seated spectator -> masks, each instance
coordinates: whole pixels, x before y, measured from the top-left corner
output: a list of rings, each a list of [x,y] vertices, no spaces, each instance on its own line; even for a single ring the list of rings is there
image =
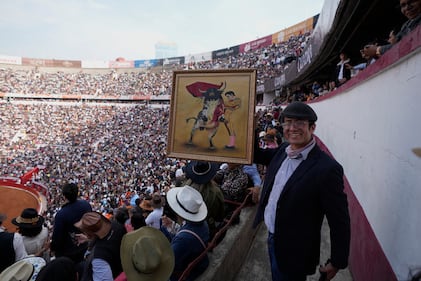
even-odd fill
[[[121,245],[120,253],[123,271],[114,281],[167,281],[174,269],[174,254],[168,240],[161,231],[151,227],[142,227],[142,228],[124,235]]]
[[[79,242],[84,242],[90,240],[89,252],[84,265],[82,280],[91,280],[95,281],[112,280],[119,275],[122,271],[120,256],[120,250],[121,240],[126,231],[123,225],[115,221],[110,221],[101,214],[97,212],[88,212],[83,215],[80,221],[79,221],[74,225],[84,233],[77,236]]]
[[[231,201],[237,202],[239,203],[243,202],[247,194],[248,183],[249,181],[248,175],[244,172],[241,164],[232,163],[228,163],[228,168],[219,170],[215,176],[215,181],[219,184],[222,191],[225,199]],[[228,218],[230,218],[238,206],[228,202],[225,205],[226,214]],[[234,223],[239,223],[239,217],[234,219]]]
[[[364,69],[375,62],[377,57],[378,56],[373,56],[371,57],[367,55],[364,51],[364,48],[368,48],[372,45],[377,45],[376,41],[365,46],[364,47],[363,49],[360,50],[360,53],[365,62],[358,64],[354,66],[350,66],[350,69],[355,73],[354,75],[358,74],[358,72]]]
[[[0,259],[0,273],[6,268],[16,262],[28,256],[24,245],[22,235],[18,233],[9,233],[2,225],[7,218],[5,214],[0,214],[0,254],[1,252]]]
[[[14,263],[2,271],[0,275],[0,281],[35,281],[40,271],[46,264],[45,260],[40,257],[27,257]]]
[[[79,276],[75,264],[70,258],[66,257],[59,257],[47,263],[39,272],[36,281],[79,281]]]
[[[213,179],[219,168],[219,164],[214,162],[198,161],[190,161],[185,167],[185,173],[186,179],[183,184],[193,187],[200,192],[208,210],[206,220],[208,224],[210,235],[210,241],[218,230],[225,216],[224,201],[224,195]]]
[[[175,281],[179,279],[190,263],[198,257],[207,248],[207,244],[209,240],[209,229],[205,219],[207,216],[207,208],[200,193],[192,187],[188,186],[176,187],[169,190],[167,194],[167,206],[172,209],[176,216],[176,222],[163,215],[163,226],[161,229],[171,241],[171,246],[174,253],[175,263],[174,270],[170,278],[171,281]],[[208,255],[200,260],[192,270],[186,280],[194,280],[205,271],[209,264]],[[182,226],[175,235],[166,230],[176,223]]]
[[[330,83],[330,90],[337,88],[343,84],[351,78],[351,72],[349,67],[350,61],[350,60],[345,52],[341,52],[339,55],[340,60],[337,64],[335,69],[333,78],[331,82]]]
[[[44,252],[48,250],[48,229],[44,225],[44,218],[38,214],[37,210],[33,208],[27,208],[22,211],[21,215],[13,219],[12,218],[12,223],[18,227],[18,232],[22,235],[23,243],[28,255],[43,256]]]
[[[389,50],[395,43],[400,41],[403,37],[407,35],[419,25],[421,21],[421,0],[400,0],[400,8],[403,15],[408,19],[402,26],[400,30],[396,35],[396,38],[389,41],[390,44],[380,46],[372,45],[366,46],[368,47],[363,49],[366,56],[374,57],[375,56],[379,57]]]

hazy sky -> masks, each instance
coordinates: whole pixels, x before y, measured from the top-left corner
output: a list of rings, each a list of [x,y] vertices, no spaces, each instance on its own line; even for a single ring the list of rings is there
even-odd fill
[[[155,57],[155,46],[157,42],[175,43],[178,48],[178,56],[205,52],[232,46],[274,33],[317,14],[321,11],[323,0],[262,0],[258,1],[252,0],[107,0],[2,0],[1,5],[2,14],[0,18],[0,55],[4,55],[51,59],[98,60],[113,60],[118,57],[123,57],[128,60],[139,59],[151,59]]]

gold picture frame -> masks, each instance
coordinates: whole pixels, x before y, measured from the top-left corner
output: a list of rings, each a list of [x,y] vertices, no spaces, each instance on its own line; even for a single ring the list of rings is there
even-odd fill
[[[233,69],[231,70],[210,70],[174,71],[173,76],[167,151],[167,157],[174,158],[219,162],[246,164],[252,163],[252,157],[254,141],[254,124],[256,85],[256,69]]]

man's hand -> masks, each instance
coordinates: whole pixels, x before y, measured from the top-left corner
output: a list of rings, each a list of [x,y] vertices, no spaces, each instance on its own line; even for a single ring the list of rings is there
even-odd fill
[[[248,191],[252,193],[252,202],[256,204],[257,202],[258,204],[259,200],[260,188],[258,187],[251,187],[247,189]]]
[[[338,271],[339,270],[335,267],[329,262],[324,266],[320,266],[319,271],[322,272],[326,272],[326,276],[327,276],[326,280],[330,280],[333,279]]]

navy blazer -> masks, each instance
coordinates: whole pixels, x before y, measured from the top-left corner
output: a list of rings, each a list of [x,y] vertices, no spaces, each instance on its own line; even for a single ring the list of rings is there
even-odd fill
[[[347,197],[344,192],[343,175],[343,169],[341,165],[325,153],[316,145],[309,153],[307,159],[300,163],[285,185],[277,204],[274,239],[277,263],[281,272],[290,273],[313,274],[319,262],[321,234],[321,228],[324,216],[326,215],[330,228],[331,250],[331,264],[340,269],[345,268],[348,263],[350,240],[350,222]],[[255,226],[263,220],[264,211],[278,170],[286,157],[285,148],[288,144],[283,144],[276,150],[266,150],[256,149],[254,162],[264,164],[269,163],[266,172],[264,183],[254,224]]]

